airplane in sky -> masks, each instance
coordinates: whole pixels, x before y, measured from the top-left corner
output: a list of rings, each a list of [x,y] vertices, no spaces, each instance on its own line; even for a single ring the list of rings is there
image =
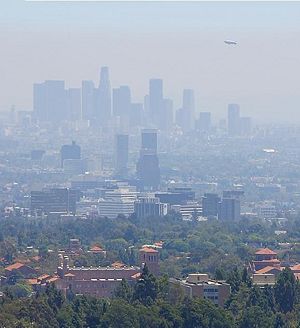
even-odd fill
[[[224,42],[229,45],[237,45],[237,41],[229,40],[225,40]]]

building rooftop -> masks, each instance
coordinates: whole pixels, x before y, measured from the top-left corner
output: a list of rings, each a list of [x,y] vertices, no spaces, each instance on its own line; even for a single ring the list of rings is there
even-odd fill
[[[10,271],[12,271],[20,268],[24,266],[25,264],[18,262],[16,263],[15,263],[6,267],[5,270]]]
[[[139,250],[147,253],[158,253],[158,251],[152,248],[148,247],[144,247]]]
[[[268,248],[262,248],[258,250],[255,253],[255,255],[277,255],[277,253]]]

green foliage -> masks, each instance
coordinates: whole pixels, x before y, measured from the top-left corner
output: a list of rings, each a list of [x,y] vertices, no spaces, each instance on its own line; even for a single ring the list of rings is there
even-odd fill
[[[275,288],[275,297],[276,301],[278,304],[281,311],[285,313],[293,310],[296,298],[296,281],[293,273],[290,268],[285,268],[280,274],[277,280]]]
[[[143,305],[152,304],[156,300],[158,293],[158,284],[156,279],[153,274],[149,272],[147,265],[144,265],[140,279],[137,282],[135,286],[134,295],[134,299],[140,301]]]

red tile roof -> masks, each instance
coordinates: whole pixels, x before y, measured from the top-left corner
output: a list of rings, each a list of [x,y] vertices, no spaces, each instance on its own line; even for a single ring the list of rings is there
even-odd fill
[[[276,270],[281,271],[281,269],[275,267],[269,266],[266,267],[261,269],[255,272],[257,274],[266,274],[273,270]]]
[[[291,267],[292,272],[293,271],[299,271],[300,269],[300,264],[298,264]]]
[[[130,277],[133,279],[139,279],[141,275],[141,273],[139,272]]]
[[[158,251],[152,248],[148,247],[145,247],[139,250],[142,251],[146,253],[158,253]]]
[[[90,250],[92,252],[101,252],[104,250],[102,248],[96,245],[95,245],[91,247]]]
[[[6,267],[5,270],[10,271],[12,271],[20,268],[24,266],[24,264],[19,262],[17,262],[13,264]]]
[[[262,248],[258,250],[255,253],[255,255],[277,255],[277,253],[268,248]]]

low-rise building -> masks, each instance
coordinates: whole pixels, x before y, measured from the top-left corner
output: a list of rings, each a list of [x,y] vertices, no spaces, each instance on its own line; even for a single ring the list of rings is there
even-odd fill
[[[192,297],[199,297],[208,299],[218,306],[223,307],[226,300],[229,298],[231,291],[230,285],[223,281],[219,281],[210,279],[209,278],[208,274],[193,273],[195,274],[189,274],[186,279],[177,279],[171,278],[170,283],[174,284],[178,284],[183,290],[187,296]]]

